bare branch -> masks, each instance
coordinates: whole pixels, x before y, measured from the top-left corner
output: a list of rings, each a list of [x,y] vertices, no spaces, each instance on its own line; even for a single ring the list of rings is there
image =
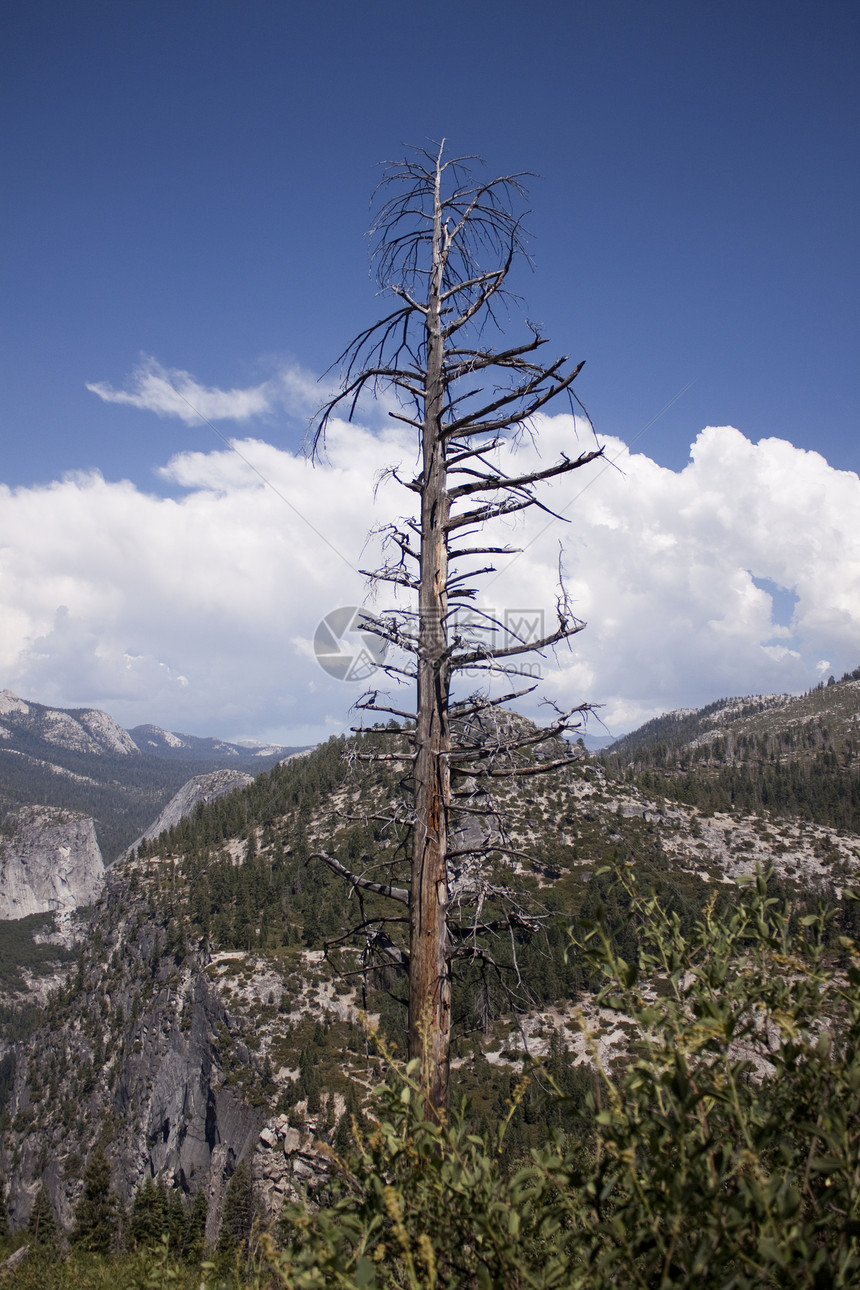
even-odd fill
[[[395,900],[408,905],[410,901],[410,892],[406,889],[387,884],[376,883],[350,871],[339,861],[327,852],[318,851],[311,854],[308,859],[321,859],[332,871],[344,878],[354,887],[360,888]]]
[[[484,778],[526,778],[545,774],[550,771],[575,765],[580,762],[580,758],[573,756],[522,767],[478,769],[451,767],[451,772],[479,779]]]
[[[462,515],[450,518],[444,526],[448,534],[459,528],[475,524],[483,524],[496,518],[523,510],[533,505],[539,505],[533,497],[522,500],[507,499],[497,504],[489,503]]]
[[[586,625],[585,621],[560,617],[559,626],[555,632],[535,641],[504,648],[480,649],[452,656],[452,667],[458,670],[483,662],[494,662],[499,659],[510,658],[533,652],[537,653],[546,648],[568,639],[583,630]]]
[[[531,693],[536,689],[536,685],[532,685],[520,690],[511,692],[494,699],[482,696],[480,698],[473,696],[459,703],[452,703],[449,710],[452,716],[459,720],[480,712],[503,705]]]
[[[543,470],[531,472],[515,478],[507,478],[502,474],[494,474],[482,475],[478,472],[474,472],[478,477],[475,482],[458,486],[448,492],[451,500],[469,494],[490,489],[514,489],[565,474],[588,464],[604,455],[604,448],[581,454],[578,459],[572,460],[563,455],[561,461]]]
[[[387,582],[413,590],[417,590],[420,586],[420,580],[411,575],[398,565],[393,566],[389,565],[377,570],[371,571],[361,569],[358,571],[372,583]],[[371,625],[366,630],[374,630]]]
[[[478,410],[446,425],[443,432],[447,437],[488,433],[500,429],[505,429],[531,417],[538,409],[571,385],[584,365],[584,360],[566,376],[557,378],[557,374],[567,360],[566,355],[547,368],[529,369],[528,378]],[[492,414],[526,399],[530,400],[527,407],[513,414],[509,413],[501,418],[494,418]],[[536,397],[532,398],[548,381],[550,386]]]
[[[417,714],[400,709],[385,705],[381,705],[376,702],[378,694],[377,690],[367,692],[353,705],[357,709],[385,712],[402,717],[406,720],[414,722],[417,718]]]

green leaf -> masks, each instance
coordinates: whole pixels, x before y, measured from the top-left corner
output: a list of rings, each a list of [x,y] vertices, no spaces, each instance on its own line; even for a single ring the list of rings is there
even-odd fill
[[[360,1287],[370,1287],[375,1284],[376,1276],[376,1269],[371,1261],[362,1255],[357,1262],[354,1274],[352,1279],[355,1286]]]

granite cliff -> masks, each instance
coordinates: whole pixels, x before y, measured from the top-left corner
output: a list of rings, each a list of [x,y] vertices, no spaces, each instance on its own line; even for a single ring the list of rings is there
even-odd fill
[[[100,894],[104,881],[104,865],[92,818],[70,810],[29,805],[9,814],[4,823],[4,836],[0,837],[0,920],[14,920],[45,911],[63,912],[91,904]]]

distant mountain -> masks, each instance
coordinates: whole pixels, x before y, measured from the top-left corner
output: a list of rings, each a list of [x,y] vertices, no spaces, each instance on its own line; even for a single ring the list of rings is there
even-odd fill
[[[139,751],[177,760],[208,760],[225,762],[246,761],[250,758],[256,761],[255,769],[260,770],[260,759],[275,758],[279,760],[298,751],[296,747],[287,747],[273,744],[259,745],[252,742],[233,743],[210,737],[201,737],[170,732],[153,725],[139,725],[128,732]]]
[[[589,733],[583,733],[580,737],[586,749],[590,753],[595,753],[603,751],[617,742],[616,737],[610,734],[604,735],[596,735]]]
[[[23,701],[6,689],[0,692],[0,739],[11,742],[20,749],[29,745],[75,753],[123,757],[136,754],[140,751],[129,733],[107,714],[96,709],[56,709],[41,704]]]
[[[783,694],[722,698],[700,709],[682,709],[664,714],[612,743],[607,752],[634,760],[650,749],[662,748],[668,752],[707,746],[725,738],[738,756],[753,737],[759,740],[781,738],[784,744],[797,744],[790,732],[817,726],[827,729],[830,740],[841,740],[860,734],[860,672],[859,668],[839,681],[821,685],[801,696]]]
[[[130,733],[107,714],[95,709],[59,709],[26,700],[7,690],[0,691],[0,822],[23,805],[65,808],[92,817],[104,861],[110,863],[136,838],[142,834],[168,802],[190,778],[224,768],[254,776],[303,749],[292,746],[238,744],[216,739],[172,733],[151,725],[138,726]]]
[[[758,695],[739,698],[721,698],[700,709],[678,709],[652,719],[635,730],[605,745],[605,751],[622,755],[635,756],[644,750],[659,747],[677,749],[716,737],[730,725],[791,704],[793,698],[786,694],[764,696]]]

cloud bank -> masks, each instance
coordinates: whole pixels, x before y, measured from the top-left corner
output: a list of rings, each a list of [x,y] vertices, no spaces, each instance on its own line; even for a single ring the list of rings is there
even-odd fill
[[[147,721],[187,732],[311,741],[349,724],[348,709],[363,687],[332,680],[316,664],[311,643],[318,623],[332,608],[361,602],[367,587],[358,569],[372,567],[379,555],[367,532],[408,510],[412,498],[389,478],[374,491],[385,468],[399,463],[405,477],[415,466],[415,445],[398,429],[379,433],[334,422],[325,461],[317,466],[259,439],[244,439],[232,450],[179,454],[164,465],[161,475],[183,495],[166,498],[87,472],[41,487],[0,490],[0,685],[42,703],[103,706],[127,726]],[[804,689],[860,663],[860,478],[780,439],[752,443],[735,428],[703,429],[685,469],[675,473],[609,439],[608,459],[555,482],[544,496],[570,523],[549,522],[539,511],[496,532],[523,554],[499,560],[498,573],[486,581],[483,605],[501,611],[553,610],[561,542],[567,586],[575,612],[589,624],[567,648],[542,661],[543,692],[562,703],[599,702],[608,729],[617,734],[662,711],[727,695]],[[591,445],[568,415],[541,419],[538,437],[519,446],[518,468],[556,457]],[[213,415],[241,419],[272,392],[192,389],[169,378]],[[150,367],[131,391],[98,394],[185,418]],[[786,623],[766,586],[783,588],[794,595],[793,617]]]

